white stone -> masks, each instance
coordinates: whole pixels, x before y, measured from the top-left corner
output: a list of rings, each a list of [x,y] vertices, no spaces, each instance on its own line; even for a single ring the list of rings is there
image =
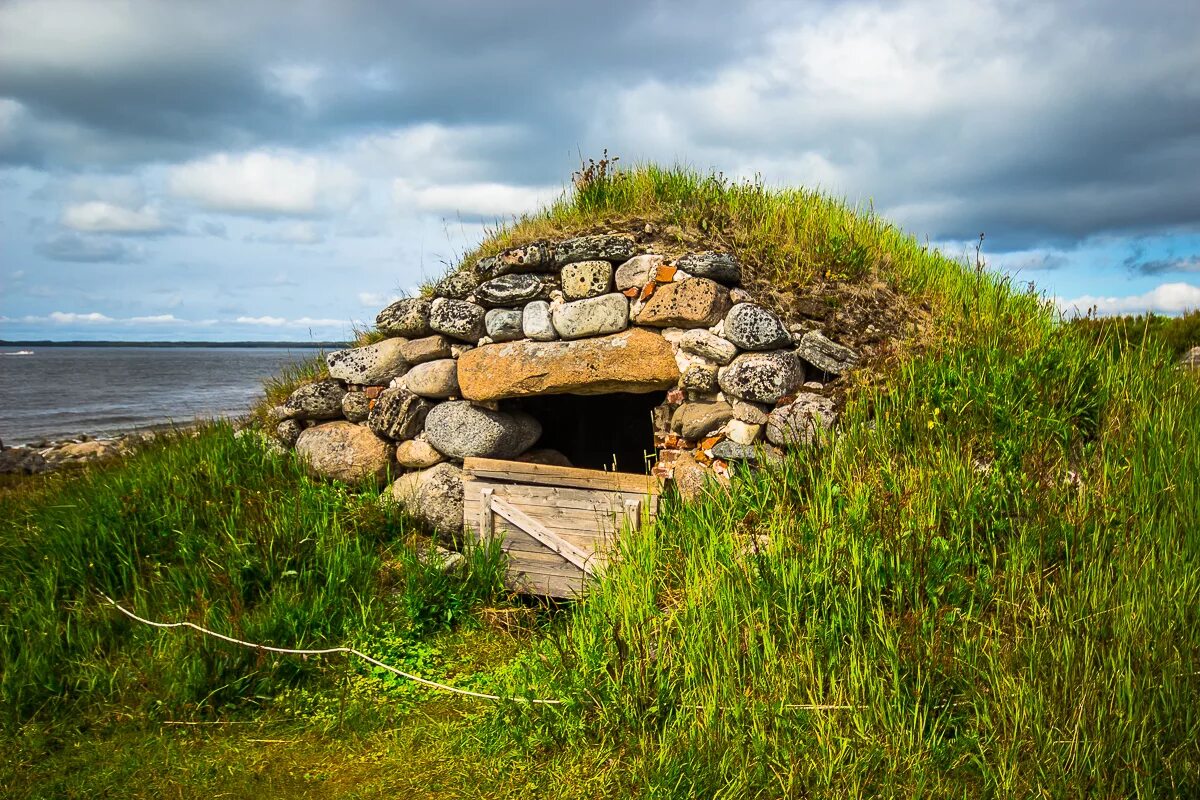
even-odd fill
[[[615,274],[615,286],[618,291],[623,291],[633,288],[640,288],[648,283],[664,260],[661,255],[648,254],[633,257],[619,266]]]
[[[733,419],[725,425],[725,431],[726,437],[737,444],[745,445],[749,445],[757,441],[763,429],[763,425],[747,423],[737,419]]]
[[[553,327],[562,339],[574,339],[620,332],[629,326],[629,299],[617,292],[596,297],[565,303],[551,311]]]
[[[683,350],[703,357],[721,365],[726,365],[739,353],[736,345],[722,337],[703,329],[693,329],[685,331],[678,344]]]
[[[367,385],[385,385],[394,378],[405,373],[408,367],[402,351],[407,342],[405,338],[389,338],[377,343],[361,347],[331,352],[326,357],[326,363],[331,378],[352,384]]]
[[[551,316],[551,305],[544,301],[534,301],[525,306],[522,313],[522,328],[524,336],[535,341],[552,341],[557,339],[558,335],[553,326]]]

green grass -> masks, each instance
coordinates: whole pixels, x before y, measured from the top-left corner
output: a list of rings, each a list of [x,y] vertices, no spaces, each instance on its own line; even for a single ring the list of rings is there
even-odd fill
[[[10,739],[0,783],[19,796],[199,796],[689,797],[1195,797],[1200,788],[1200,381],[1176,368],[1170,344],[1154,336],[1131,348],[1061,321],[1045,300],[934,253],[876,217],[811,193],[729,182],[680,170],[643,167],[583,185],[555,206],[498,232],[465,261],[532,239],[652,225],[663,247],[730,246],[743,258],[751,285],[786,314],[795,295],[833,293],[843,300],[882,285],[923,316],[898,346],[880,349],[848,388],[848,405],[835,438],[794,454],[778,472],[741,475],[732,494],[685,507],[669,498],[656,525],[621,541],[622,557],[573,608],[507,607],[524,624],[510,633],[488,624],[496,598],[494,555],[480,551],[467,577],[444,576],[419,559],[405,522],[379,511],[369,491],[312,483],[291,463],[217,429],[157,447],[120,467],[50,480],[22,497],[5,496],[0,532],[1,690]],[[151,617],[194,619],[231,633],[278,644],[353,643],[394,663],[465,686],[565,699],[561,709],[443,699],[351,664],[262,658],[179,633],[134,628],[94,601],[98,590],[126,600]],[[169,727],[167,719],[252,724]]]

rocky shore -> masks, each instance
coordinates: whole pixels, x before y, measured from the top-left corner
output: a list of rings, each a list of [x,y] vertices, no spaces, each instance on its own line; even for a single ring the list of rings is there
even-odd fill
[[[61,468],[109,461],[133,453],[137,448],[154,440],[165,433],[175,433],[194,429],[198,423],[178,424],[165,423],[138,429],[113,436],[97,436],[85,434],[59,439],[40,439],[17,446],[7,447],[0,441],[0,474],[18,474],[31,475],[51,472]]]

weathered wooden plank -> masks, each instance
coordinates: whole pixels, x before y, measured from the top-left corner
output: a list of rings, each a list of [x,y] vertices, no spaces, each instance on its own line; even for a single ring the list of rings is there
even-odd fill
[[[493,512],[517,526],[522,530],[590,575],[592,571],[589,561],[590,555],[567,541],[544,525],[503,500],[493,497],[491,503]]]
[[[509,571],[525,571],[551,575],[572,576],[583,576],[587,574],[576,566],[543,548],[540,553],[533,553],[517,551],[507,551],[509,561],[508,566]]]
[[[584,580],[581,572],[577,578],[565,578],[558,576],[547,576],[536,574],[515,573],[508,576],[505,583],[511,590],[524,593],[563,599],[574,599],[584,594]]]
[[[511,557],[529,555],[544,555],[548,558],[562,560],[561,556],[548,550],[532,538],[522,533],[506,531],[504,538],[500,540],[501,551],[511,554],[518,554]],[[592,551],[589,557],[591,564],[595,567],[607,564],[611,548],[601,547]]]
[[[482,488],[479,494],[477,519],[479,535],[485,542],[494,536],[493,514],[491,508],[491,500],[494,490],[490,488]],[[471,518],[465,516],[466,512],[464,507],[464,518]]]
[[[464,472],[466,477],[493,479],[524,483],[616,491],[628,491],[656,495],[661,493],[663,483],[659,478],[628,473],[607,472],[491,459],[469,458],[464,461]]]
[[[641,493],[609,490],[592,490],[564,487],[496,483],[488,481],[478,481],[494,488],[509,497],[540,503],[553,502],[563,507],[582,508],[591,508],[596,506],[621,508],[628,501],[643,501],[649,496]]]

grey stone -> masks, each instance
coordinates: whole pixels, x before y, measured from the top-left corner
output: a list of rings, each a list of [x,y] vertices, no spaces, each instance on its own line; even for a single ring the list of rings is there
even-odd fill
[[[502,342],[513,341],[523,338],[523,311],[519,309],[508,309],[496,308],[488,311],[485,317],[485,324],[487,335],[494,342]]]
[[[733,306],[726,315],[724,320],[723,337],[744,350],[757,351],[777,349],[791,344],[791,336],[779,318],[774,314],[761,306],[749,303],[740,303]]]
[[[476,288],[480,283],[473,271],[465,270],[458,270],[442,278],[434,287],[433,292],[434,296],[462,300],[467,298]]]
[[[410,469],[424,469],[439,463],[445,460],[445,456],[432,447],[422,436],[415,439],[403,441],[397,444],[395,454],[396,461],[402,467]]]
[[[433,405],[429,401],[401,388],[391,388],[383,391],[376,400],[367,420],[367,425],[378,434],[397,441],[414,438],[423,430],[426,417]]]
[[[690,329],[683,333],[679,341],[680,348],[687,352],[697,355],[725,366],[738,355],[738,347],[731,342],[704,329]]]
[[[479,408],[466,401],[442,403],[431,410],[425,421],[427,441],[440,452],[455,459],[471,457],[514,458],[529,449],[541,435],[541,424],[530,415],[520,412],[506,413]]]
[[[598,296],[609,292],[612,283],[613,267],[608,261],[591,260],[574,263],[564,266],[561,274],[563,295],[569,300],[583,299]]]
[[[437,298],[431,303],[429,319],[430,326],[437,332],[458,340],[473,343],[485,335],[484,319],[486,311],[480,306],[466,301],[443,298]]]
[[[524,307],[522,315],[522,331],[525,337],[537,341],[552,341],[557,339],[558,335],[553,326],[549,303],[542,301],[534,301]]]
[[[693,276],[708,278],[730,286],[739,284],[741,276],[741,268],[736,258],[731,253],[707,251],[685,255],[676,261],[676,267]]]
[[[340,418],[342,414],[342,399],[346,392],[346,388],[341,382],[329,379],[312,382],[297,388],[289,397],[284,405],[289,419],[323,420]]]
[[[368,418],[370,410],[370,399],[363,391],[351,391],[346,393],[342,400],[342,415],[350,422],[359,423],[363,422]]]
[[[714,402],[688,402],[680,405],[671,418],[671,429],[685,439],[697,441],[728,422],[732,417],[732,409],[728,403],[716,401]]]
[[[703,393],[712,393],[716,391],[717,385],[717,366],[696,364],[688,367],[683,373],[679,383],[680,388],[689,391]]]
[[[453,464],[443,463],[422,471],[402,476],[387,491],[385,498],[400,505],[410,516],[437,533],[458,541],[462,537],[464,499],[462,470]]]
[[[289,448],[294,446],[298,438],[304,429],[302,424],[297,420],[289,419],[279,423],[275,429],[275,434],[276,438],[280,443]]]
[[[632,239],[624,235],[602,234],[569,239],[558,242],[554,247],[554,262],[556,266],[591,260],[603,260],[613,262],[623,262],[635,255],[636,247]]]
[[[773,404],[796,390],[804,380],[804,369],[792,353],[784,351],[772,351],[763,353],[744,353],[718,371],[718,382],[723,392],[741,399],[760,403]]]
[[[475,293],[476,300],[485,307],[506,307],[519,306],[529,301],[539,299],[546,300],[557,286],[557,278],[553,276],[526,274],[507,274],[480,284]]]
[[[427,398],[442,399],[458,396],[460,392],[457,376],[457,361],[453,359],[443,359],[415,365],[405,376],[404,380],[406,389],[416,395]]]
[[[0,474],[38,474],[50,471],[52,467],[46,459],[35,449],[24,447],[10,447],[0,452]]]
[[[732,403],[733,413],[735,419],[751,424],[762,425],[767,423],[769,413],[772,409],[768,405],[750,402],[736,398]]]
[[[441,335],[433,335],[417,339],[409,340],[401,347],[401,352],[406,361],[411,365],[439,359],[451,357],[451,342]]]
[[[378,329],[388,335],[411,338],[425,336],[430,333],[429,318],[431,302],[428,298],[401,298],[377,314],[376,323]]]
[[[331,352],[325,357],[330,377],[347,383],[361,385],[386,385],[394,378],[404,374],[408,367],[408,363],[402,353],[407,340],[402,338],[390,338],[379,342],[361,347]]]
[[[663,264],[664,260],[663,256],[654,254],[646,254],[633,257],[619,266],[615,273],[615,287],[617,291],[623,291],[634,288],[641,288],[655,275],[657,268]]]
[[[818,331],[809,331],[803,335],[797,347],[796,353],[805,361],[823,372],[838,375],[851,368],[857,363],[859,356],[853,349],[833,342]]]
[[[768,444],[758,443],[749,445],[737,443],[728,438],[723,440],[713,447],[711,452],[713,457],[728,461],[745,461],[757,466],[769,465],[778,466],[784,464],[784,457],[782,452]]]
[[[311,471],[320,476],[349,483],[358,483],[364,481],[380,482],[386,477],[392,464],[392,446],[377,436],[367,427],[343,421],[336,421],[305,429],[299,436],[295,446],[297,454],[302,457]]]
[[[833,400],[820,395],[806,393],[798,396],[794,402],[776,409],[769,415],[767,426],[767,439],[773,443],[786,446],[807,445],[815,441],[820,431],[831,429],[838,417]]]
[[[614,333],[624,330],[629,325],[629,301],[623,294],[613,293],[596,297],[565,303],[551,309],[553,328],[562,339],[575,339]]]
[[[481,259],[476,263],[474,271],[479,280],[485,281],[507,274],[551,271],[554,267],[553,245],[545,241],[536,241],[525,245],[506,250],[496,256]]]
[[[1180,361],[1180,366],[1193,369],[1200,369],[1200,344],[1189,349],[1182,357]]]

